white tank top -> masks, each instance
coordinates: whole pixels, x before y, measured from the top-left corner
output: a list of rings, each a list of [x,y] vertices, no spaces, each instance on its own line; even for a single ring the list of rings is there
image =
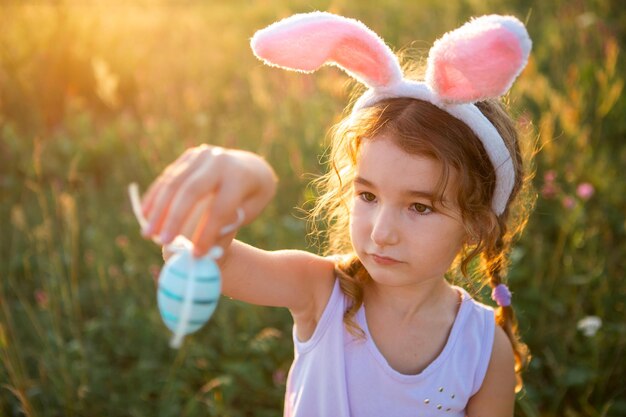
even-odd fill
[[[348,303],[336,280],[333,290],[318,324],[311,338],[305,342],[297,341],[295,325],[293,332],[295,357],[288,376],[284,413],[286,417],[374,417],[386,416],[395,417],[442,417],[453,416],[464,417],[467,402],[479,389],[485,376],[493,345],[495,322],[493,309],[477,302],[462,288],[454,287],[462,294],[462,300],[446,344],[439,356],[417,375],[406,375],[398,372],[389,365],[372,340],[368,329],[363,307],[356,313],[356,321],[366,334],[366,340],[356,339],[344,328],[343,315]]]

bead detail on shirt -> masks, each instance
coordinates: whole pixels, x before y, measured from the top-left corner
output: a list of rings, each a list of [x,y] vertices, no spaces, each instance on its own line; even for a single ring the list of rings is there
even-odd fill
[[[449,412],[453,409],[451,408],[441,404],[437,404],[435,409],[443,411],[445,406],[445,412]],[[445,389],[444,387],[440,387],[436,390],[440,393],[444,393]],[[424,404],[429,405],[431,400],[429,399],[424,399]],[[456,397],[456,394],[452,393],[454,394],[450,394],[450,398],[453,399]]]

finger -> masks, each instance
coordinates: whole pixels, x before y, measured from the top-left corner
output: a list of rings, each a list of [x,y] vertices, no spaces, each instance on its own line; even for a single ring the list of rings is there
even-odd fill
[[[144,196],[142,206],[145,216],[148,216],[155,202],[156,196],[158,196],[159,191],[163,186],[167,179],[180,165],[187,164],[194,158],[197,156],[197,148],[189,148],[179,158],[165,168],[165,169],[151,185],[148,189]]]
[[[231,244],[237,232],[238,231],[234,231],[217,239],[218,240],[206,250],[201,250],[194,246],[194,250],[192,254],[194,257],[199,258],[204,256],[210,252],[214,248],[218,247],[222,250],[222,254],[226,252]],[[223,255],[213,259],[215,259],[218,263],[223,256]]]
[[[195,158],[190,159],[183,165],[178,166],[178,169],[171,171],[168,177],[164,178],[160,187],[154,197],[153,207],[148,213],[148,228],[144,231],[144,235],[152,236],[160,233],[161,225],[168,213],[172,201],[175,195],[180,191],[181,185],[185,183],[194,172],[203,162],[202,154]]]
[[[237,208],[241,201],[241,197],[232,191],[232,187],[221,186],[209,205],[193,237],[194,249],[194,255],[199,256],[207,253],[223,237],[220,232],[226,226],[237,222]],[[229,233],[234,236],[236,231]]]
[[[224,222],[215,221],[215,218],[220,216],[220,213],[216,216],[214,210],[206,210],[203,221],[197,228],[193,236],[194,248],[193,254],[198,258],[205,255],[216,246],[218,246],[225,251],[236,235],[238,231],[246,222],[246,213],[249,213],[253,208],[252,204],[248,199],[242,204],[235,209],[229,210],[224,210],[225,217],[227,225],[215,226]],[[213,229],[206,230],[213,221],[214,224]]]
[[[208,210],[208,206],[213,198],[213,195],[209,195],[209,196],[196,203],[191,212],[184,220],[183,224],[180,229],[177,233],[185,237],[191,241],[199,224],[201,223],[204,213]]]
[[[177,252],[173,251],[171,247],[166,245],[163,245],[162,248],[162,257],[165,262],[167,262],[169,259],[171,257]]]
[[[142,199],[142,211],[144,216],[148,216],[155,202],[156,197],[166,181],[168,177],[182,165],[187,165],[192,159],[197,157],[200,151],[207,146],[206,145],[187,149],[183,154],[172,163],[166,167],[162,174],[153,182],[144,195]]]
[[[176,235],[181,234],[185,225],[196,211],[200,202],[213,194],[217,186],[217,176],[210,175],[212,164],[208,163],[198,167],[182,185],[173,198],[167,215],[161,227],[161,242],[165,244],[169,243]],[[199,222],[195,221],[196,225]]]

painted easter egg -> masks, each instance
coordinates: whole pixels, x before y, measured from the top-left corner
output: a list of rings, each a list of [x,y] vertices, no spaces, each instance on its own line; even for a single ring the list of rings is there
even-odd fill
[[[184,335],[192,333],[198,330],[209,320],[215,309],[220,296],[221,286],[220,270],[214,260],[209,256],[194,258],[189,249],[180,250],[169,259],[160,273],[157,298],[159,311],[166,326],[175,334]]]

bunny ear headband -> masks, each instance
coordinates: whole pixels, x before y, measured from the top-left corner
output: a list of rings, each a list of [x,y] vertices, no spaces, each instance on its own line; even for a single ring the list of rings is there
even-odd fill
[[[355,103],[353,113],[386,98],[399,97],[411,97],[429,102],[465,123],[482,142],[496,173],[496,185],[491,207],[498,216],[503,212],[513,187],[515,178],[514,169],[508,149],[495,127],[473,103],[490,98],[496,98],[506,93],[527,62],[531,47],[531,41],[523,24],[512,16],[489,15],[473,19],[455,30],[447,33],[435,42],[429,53],[425,82],[405,79],[398,59],[379,36],[359,21],[324,12],[315,12],[304,14],[297,14],[273,24],[255,33],[250,43],[255,55],[269,65],[302,72],[312,72],[326,64],[338,66],[369,88]]]

